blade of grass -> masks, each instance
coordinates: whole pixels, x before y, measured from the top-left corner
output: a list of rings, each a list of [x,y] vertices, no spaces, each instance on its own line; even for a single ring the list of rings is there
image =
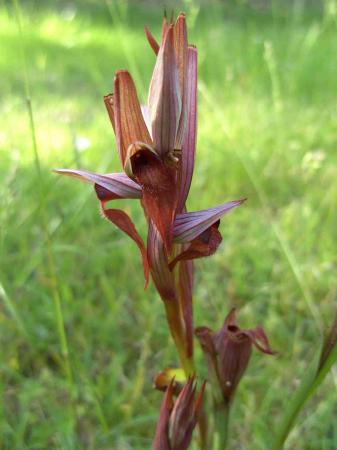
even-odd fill
[[[29,333],[28,333],[20,315],[19,314],[12,300],[8,295],[2,283],[0,281],[0,298],[16,323],[18,328],[23,335],[27,338],[29,339]]]
[[[34,158],[38,181],[38,187],[39,199],[41,207],[41,226],[45,236],[47,255],[47,263],[51,284],[51,292],[54,303],[58,333],[65,374],[71,387],[73,384],[72,374],[69,357],[68,344],[64,324],[64,320],[57,278],[51,239],[47,224],[47,220],[44,206],[45,202],[44,193],[44,181],[42,176],[40,160],[37,141],[33,110],[31,98],[30,83],[28,72],[26,55],[24,45],[24,38],[21,15],[21,10],[19,0],[12,0],[15,14],[16,21],[20,37],[20,47],[24,78],[25,97],[31,135]]]

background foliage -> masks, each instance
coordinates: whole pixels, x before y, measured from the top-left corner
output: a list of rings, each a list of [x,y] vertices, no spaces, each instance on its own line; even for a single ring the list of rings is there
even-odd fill
[[[154,59],[143,35],[143,24],[148,24],[158,37],[163,7],[154,2],[91,1],[26,2],[21,5],[22,34],[11,2],[0,2],[0,95],[1,99],[0,158],[0,317],[1,345],[0,360],[2,405],[0,411],[0,442],[3,449],[89,449],[144,450],[150,447],[162,394],[152,391],[152,378],[159,369],[176,364],[177,358],[165,324],[162,305],[153,287],[144,293],[140,259],[135,245],[101,218],[92,188],[51,174],[53,167],[80,167],[102,172],[120,170],[112,131],[101,97],[111,90],[114,71],[119,68],[130,69],[144,103]],[[249,201],[222,221],[223,243],[214,257],[196,262],[195,325],[219,326],[231,306],[238,306],[240,324],[248,326],[263,324],[278,355],[272,358],[255,354],[248,372],[239,389],[234,410],[231,449],[264,449],[285,407],[320,343],[321,336],[336,309],[337,191],[336,38],[337,2],[215,1],[205,3],[188,0],[171,6],[187,12],[191,41],[198,46],[200,71],[198,148],[195,174],[188,205],[191,210],[247,196]],[[336,371],[307,406],[287,443],[289,450],[332,450],[337,440]],[[28,74],[38,153],[34,149],[25,96],[25,69]],[[119,203],[130,212],[144,234],[146,227],[139,207],[130,202]],[[200,370],[206,373],[200,352],[196,352]],[[63,321],[67,342],[60,329]]]

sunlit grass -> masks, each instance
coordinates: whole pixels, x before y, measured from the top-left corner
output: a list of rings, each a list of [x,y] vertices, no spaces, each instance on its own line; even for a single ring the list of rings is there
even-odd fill
[[[145,21],[158,33],[161,10],[144,11],[130,6],[129,12],[112,10],[100,15],[88,14],[79,2],[74,9],[44,10],[23,14],[24,40],[44,186],[44,207],[56,267],[75,388],[71,392],[62,372],[56,322],[51,294],[51,280],[46,264],[46,242],[40,220],[41,204],[24,94],[20,38],[11,9],[0,12],[1,123],[0,138],[0,226],[1,372],[1,390],[5,400],[1,412],[0,439],[6,449],[82,448],[149,449],[161,396],[152,390],[152,377],[158,370],[178,362],[167,332],[162,305],[153,288],[144,294],[140,258],[134,245],[100,217],[92,189],[51,174],[52,167],[78,167],[101,171],[118,171],[119,167],[112,130],[101,97],[112,89],[113,72],[122,67],[131,70],[144,102],[154,58],[141,32]],[[219,326],[231,305],[239,306],[241,325],[263,324],[279,354],[275,359],[254,355],[253,363],[239,390],[233,418],[233,447],[261,449],[311,359],[323,330],[317,324],[327,324],[336,306],[336,212],[337,185],[336,28],[333,16],[312,11],[295,17],[292,9],[280,16],[237,7],[226,11],[215,5],[207,10],[201,9],[190,34],[199,49],[200,59],[198,154],[188,208],[199,209],[227,200],[248,197],[248,202],[223,220],[221,227],[224,238],[218,253],[210,259],[196,262],[195,319],[197,325]],[[336,411],[336,381],[331,375],[317,397],[307,407],[287,446],[290,450],[332,449],[337,430],[332,418]],[[122,203],[145,232],[139,206],[131,202]],[[196,358],[203,365],[199,351]]]

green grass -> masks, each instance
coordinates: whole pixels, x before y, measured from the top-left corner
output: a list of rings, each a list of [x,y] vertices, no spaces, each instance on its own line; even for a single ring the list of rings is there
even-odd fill
[[[165,323],[162,304],[153,287],[144,293],[140,259],[135,245],[101,218],[93,191],[89,187],[51,174],[51,167],[81,167],[103,172],[119,170],[114,138],[101,97],[111,90],[114,72],[120,67],[131,70],[143,102],[155,59],[143,36],[142,28],[146,22],[158,35],[162,8],[139,6],[118,7],[119,2],[75,2],[46,3],[44,8],[25,1],[22,13],[23,39],[20,35],[11,4],[1,2],[0,19],[1,126],[0,131],[0,325],[1,329],[0,386],[3,401],[0,413],[0,446],[4,449],[85,449],[144,450],[150,448],[162,394],[152,390],[152,378],[160,369],[177,364],[177,357]],[[321,341],[321,336],[336,310],[337,180],[337,75],[336,2],[326,2],[326,9],[311,9],[299,1],[283,6],[274,0],[272,8],[252,8],[241,2],[222,5],[214,1],[207,9],[185,1],[191,24],[190,41],[198,46],[200,71],[198,148],[194,178],[188,204],[190,209],[201,209],[228,200],[246,197],[250,200],[222,221],[223,243],[214,257],[196,262],[195,295],[195,325],[219,326],[232,305],[239,307],[239,322],[246,326],[262,324],[279,356],[269,358],[256,353],[238,391],[232,418],[230,449],[266,449],[271,435]],[[336,444],[337,379],[334,371],[305,408],[285,448],[299,450],[332,450]],[[22,49],[26,55],[41,174],[37,172],[25,97]],[[56,299],[60,298],[72,377],[69,383],[62,352]],[[138,203],[117,202],[130,212],[144,235],[146,226]],[[196,353],[201,373],[206,373],[200,352]],[[88,148],[81,150],[76,142],[85,137]]]

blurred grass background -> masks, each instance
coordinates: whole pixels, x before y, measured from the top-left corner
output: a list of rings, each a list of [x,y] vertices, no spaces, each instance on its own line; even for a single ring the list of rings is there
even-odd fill
[[[21,3],[22,35],[19,30],[12,2],[0,1],[0,95],[1,99],[0,156],[0,333],[0,385],[2,401],[0,411],[0,449],[85,449],[144,450],[150,448],[162,394],[152,390],[152,378],[160,369],[177,364],[176,354],[167,330],[162,305],[153,287],[144,293],[140,257],[134,244],[100,217],[96,199],[91,187],[51,174],[52,167],[78,167],[104,172],[120,170],[112,130],[101,97],[111,91],[114,72],[121,67],[131,71],[141,98],[145,103],[154,57],[142,33],[146,23],[158,37],[164,7],[159,2],[89,1],[25,1]],[[262,323],[278,356],[269,358],[256,353],[238,391],[232,419],[231,449],[265,449],[287,403],[320,344],[321,337],[336,310],[337,181],[337,1],[218,1],[200,2],[187,0],[165,5],[187,13],[190,41],[199,48],[199,121],[197,160],[188,205],[192,211],[246,196],[249,201],[222,221],[223,243],[214,257],[196,262],[195,299],[195,325],[219,326],[231,306],[239,307],[239,322],[247,328]],[[328,450],[337,449],[337,374],[335,370],[305,409],[285,448],[298,450]],[[26,57],[38,152],[37,162],[27,110],[23,53]],[[146,226],[137,202],[116,202],[131,214],[144,236]],[[207,374],[200,352],[196,351],[200,372]],[[60,331],[63,319],[66,339]]]

